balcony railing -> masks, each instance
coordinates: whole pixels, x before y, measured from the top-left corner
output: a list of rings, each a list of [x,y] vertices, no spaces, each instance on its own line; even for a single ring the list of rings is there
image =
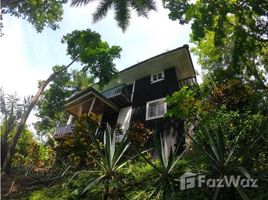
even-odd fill
[[[72,136],[73,132],[74,126],[73,124],[69,124],[71,125],[61,126],[57,127],[56,131],[54,135],[54,139],[61,139],[69,137],[67,136]],[[110,130],[111,129],[110,125],[107,123],[101,123],[99,129],[98,127],[95,133],[96,137],[96,138],[102,141],[103,141],[104,137],[104,134],[107,129],[108,126]],[[113,134],[115,134],[115,140],[116,142],[120,142],[122,139],[123,137],[124,136],[113,131]]]
[[[127,88],[126,84],[122,84],[120,85],[110,89],[103,92],[102,91],[102,95],[109,99],[111,99],[115,103],[120,106],[124,106],[130,103],[131,101],[131,91]]]
[[[115,87],[111,89],[105,91],[101,94],[107,98],[111,98],[120,94],[123,94],[130,99],[131,97],[131,92],[127,89],[126,84],[122,84],[120,85]]]
[[[179,81],[179,88],[180,88],[184,86],[191,86],[197,84],[197,80],[195,76],[194,77],[190,77],[180,80]]]
[[[72,124],[64,126],[59,126],[57,127],[54,135],[54,139],[58,139],[66,137],[72,135],[74,127],[74,125]]]
[[[113,130],[109,124],[110,123],[108,123],[104,122],[106,123],[101,123],[101,126],[96,130],[95,134],[97,139],[101,140],[102,141],[103,141],[105,132],[108,130],[106,129],[110,129],[112,130],[112,134],[114,134],[115,138],[115,142],[121,142],[124,136],[124,134],[120,132]]]

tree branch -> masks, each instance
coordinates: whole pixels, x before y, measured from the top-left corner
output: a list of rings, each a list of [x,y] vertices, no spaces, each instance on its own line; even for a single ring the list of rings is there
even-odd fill
[[[16,128],[14,137],[13,138],[10,146],[8,150],[4,164],[3,169],[7,174],[9,173],[11,168],[11,164],[12,158],[15,152],[15,148],[18,140],[23,130],[27,120],[32,110],[36,104],[39,98],[42,94],[45,89],[50,82],[55,79],[56,76],[69,68],[79,57],[78,55],[74,60],[62,69],[56,72],[55,72],[48,77],[47,80],[42,83],[34,97],[32,98],[31,102],[27,108],[24,112],[19,123]]]

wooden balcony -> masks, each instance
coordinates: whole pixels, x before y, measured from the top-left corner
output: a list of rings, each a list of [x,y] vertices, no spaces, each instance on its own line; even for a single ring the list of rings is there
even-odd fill
[[[55,140],[58,140],[66,138],[72,137],[74,126],[73,124],[69,124],[71,125],[61,126],[57,127],[56,131],[53,137],[54,137]],[[104,133],[107,129],[107,127],[112,130],[109,124],[107,123],[101,123],[99,129],[98,127],[95,133],[96,137],[96,138],[102,141],[103,141],[104,137]],[[113,131],[113,134],[115,134],[115,140],[116,142],[120,142],[122,140],[123,136],[124,135],[117,134],[117,133]]]
[[[55,138],[53,139],[60,139],[71,136],[73,132],[74,126],[73,124],[69,124],[69,125],[62,126],[58,126],[56,129],[55,133],[53,137]]]
[[[113,130],[109,124],[110,123],[108,123],[104,122],[106,123],[101,123],[100,127],[96,130],[95,134],[97,139],[100,139],[98,140],[103,141],[104,139],[104,133],[108,130],[106,129],[110,129],[112,134],[114,134],[115,140],[116,143],[121,142],[124,136],[124,134],[120,132],[120,133],[117,131]]]
[[[185,78],[181,80],[179,80],[179,88],[182,88],[184,86],[188,86],[189,87],[197,84],[197,80],[195,76],[191,77]]]
[[[115,103],[117,105],[120,107],[124,107],[130,105],[131,103],[131,91],[127,88],[126,84],[122,84],[120,85],[110,89],[103,92],[102,93],[103,97],[104,96]]]

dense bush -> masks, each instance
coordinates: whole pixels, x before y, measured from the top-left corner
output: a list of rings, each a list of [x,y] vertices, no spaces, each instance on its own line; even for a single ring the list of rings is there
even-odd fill
[[[133,122],[130,126],[130,127],[127,132],[128,139],[135,148],[142,149],[149,140],[150,139],[152,138],[152,134],[153,134],[152,130],[149,129],[145,127],[143,123],[139,122]]]
[[[252,88],[248,85],[243,84],[237,80],[229,80],[227,83],[216,86],[210,93],[207,93],[203,96],[201,92],[195,88],[189,88],[185,87],[167,98],[169,109],[167,116],[185,120],[187,130],[185,134],[192,139],[191,154],[196,163],[196,170],[205,174],[209,177],[220,178],[225,175],[235,175],[240,174],[247,177],[252,176],[257,176],[262,179],[265,178],[265,172],[267,160],[267,145],[268,119],[262,110],[257,110],[260,108],[258,104],[263,104],[262,100],[256,101],[259,96],[253,92]],[[233,188],[214,188],[211,190],[215,198],[223,199],[238,198],[247,199],[247,195],[249,195],[253,188],[245,190],[238,187]]]
[[[35,139],[33,133],[26,128],[23,132],[22,136],[19,138],[18,143],[16,147],[16,153],[12,162],[12,163],[15,168],[19,168],[24,169],[26,175],[34,171],[50,169],[53,165],[55,155],[53,149],[48,145],[44,144],[39,141]],[[11,137],[13,134],[12,132]]]
[[[96,115],[92,114],[89,116],[83,116],[75,123],[75,127],[73,131],[73,134],[68,137],[63,139],[56,142],[55,149],[57,157],[56,158],[56,163],[61,166],[62,164],[69,165],[82,168],[88,166],[95,166],[96,164],[89,155],[96,155],[96,149],[91,140],[90,134],[95,134],[96,129],[98,126],[98,119]]]

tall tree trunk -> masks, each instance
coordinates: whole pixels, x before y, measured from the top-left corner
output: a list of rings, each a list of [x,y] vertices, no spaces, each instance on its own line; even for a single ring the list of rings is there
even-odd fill
[[[15,134],[11,142],[6,154],[5,161],[3,167],[3,171],[8,174],[10,173],[11,167],[12,159],[15,153],[15,150],[17,142],[23,130],[27,120],[32,110],[36,104],[39,98],[42,94],[45,89],[50,82],[54,80],[57,75],[66,70],[79,58],[77,56],[72,62],[61,70],[53,73],[54,74],[51,74],[47,80],[42,83],[39,89],[35,95],[32,99],[30,104],[26,109],[22,115],[20,121],[15,130]]]

